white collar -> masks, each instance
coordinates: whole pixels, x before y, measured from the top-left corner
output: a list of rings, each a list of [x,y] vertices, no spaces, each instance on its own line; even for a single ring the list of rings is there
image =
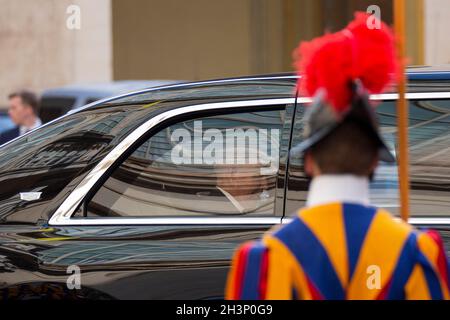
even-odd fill
[[[369,178],[352,175],[320,175],[313,179],[310,186],[306,205],[309,207],[314,206],[321,205],[329,203],[342,202],[361,204],[366,206],[370,204],[369,189]]]
[[[37,128],[41,126],[42,124],[41,119],[38,117],[37,117],[33,125],[29,127],[24,126],[20,126],[19,130],[21,135],[32,130]]]

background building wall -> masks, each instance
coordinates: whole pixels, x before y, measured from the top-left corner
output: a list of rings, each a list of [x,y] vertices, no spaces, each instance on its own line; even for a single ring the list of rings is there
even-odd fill
[[[6,103],[6,97],[11,91],[23,88],[28,88],[39,92],[44,89],[76,82],[109,80],[112,76],[112,65],[110,0],[22,0],[18,1],[0,0],[0,107],[4,107]],[[67,7],[72,4],[80,5],[81,11],[81,30],[69,30],[66,26],[66,21],[69,16],[66,12]]]
[[[407,63],[411,65],[424,65],[425,61],[425,57],[424,22],[424,0],[407,0],[406,3],[406,38],[406,45]]]
[[[380,5],[382,18],[386,23],[392,24],[392,0],[191,0],[19,0],[0,0],[0,108],[5,106],[7,93],[20,88],[28,88],[40,92],[45,89],[80,82],[94,82],[127,79],[182,79],[191,80],[288,71],[292,70],[292,52],[301,40],[309,40],[328,31],[336,31],[345,26],[352,18],[354,10],[365,10],[370,4]],[[450,27],[450,0],[407,0],[407,47],[410,64],[439,64],[450,63],[450,43],[446,37]],[[70,30],[65,26],[69,16],[66,12],[68,6],[74,4],[81,7],[81,30]]]
[[[438,65],[439,64],[450,64],[450,43],[449,39],[450,25],[450,0],[425,0],[424,9],[425,31],[425,60],[426,64]]]
[[[201,79],[219,76],[229,76],[257,72],[269,62],[261,56],[269,42],[266,25],[260,21],[267,19],[267,7],[270,1],[264,0],[217,1],[205,0],[188,1],[170,0],[132,0],[128,1],[112,0],[113,30],[114,79],[138,78],[140,79],[157,78],[186,79]]]
[[[136,78],[140,79],[157,78],[185,79],[191,80],[264,73],[292,71],[292,52],[301,40],[309,40],[328,31],[332,32],[341,29],[353,18],[355,10],[365,11],[369,5],[375,4],[381,7],[383,20],[392,24],[392,4],[391,0],[245,0],[214,1],[209,0],[182,1],[178,0],[112,0],[113,42],[113,61],[114,79],[123,79]]]

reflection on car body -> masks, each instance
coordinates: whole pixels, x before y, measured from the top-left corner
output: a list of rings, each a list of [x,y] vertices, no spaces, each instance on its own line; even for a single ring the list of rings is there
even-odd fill
[[[304,176],[302,158],[289,158],[289,148],[300,140],[304,106],[309,98],[294,96],[297,76],[289,74],[218,80],[174,85],[117,97],[71,113],[3,146],[0,154],[0,297],[26,299],[35,297],[81,299],[221,299],[231,254],[240,243],[257,238],[272,226],[289,221],[289,215],[304,204],[309,180]],[[411,107],[411,222],[421,227],[432,227],[441,232],[448,251],[450,244],[449,165],[447,156],[449,148],[450,83],[442,78],[450,72],[416,69],[409,72],[411,81],[408,95]],[[371,187],[372,202],[396,213],[398,181],[396,165],[382,164]],[[395,92],[372,98],[382,105],[377,108],[385,136],[395,152],[396,144]],[[225,137],[227,132],[240,129],[248,141],[226,163],[227,155],[209,153],[213,135]],[[73,291],[66,287],[67,269],[74,264],[81,269],[81,289]],[[192,139],[192,149],[176,138],[183,134],[193,137],[198,134],[201,140]],[[238,159],[242,152],[256,155],[261,161],[247,163]],[[259,143],[260,133],[267,138],[268,149],[254,151]],[[202,162],[191,161],[180,150],[189,155],[200,152]],[[22,197],[23,193],[41,195],[37,197]],[[210,157],[224,160],[210,162]],[[434,80],[438,72],[440,81]]]

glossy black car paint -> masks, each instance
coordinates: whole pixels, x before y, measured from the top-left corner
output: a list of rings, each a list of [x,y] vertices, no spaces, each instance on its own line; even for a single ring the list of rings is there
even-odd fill
[[[226,80],[204,84],[190,84],[133,95],[99,104],[57,121],[44,128],[53,128],[57,131],[51,139],[30,141],[18,140],[2,147],[0,153],[0,299],[217,299],[223,297],[224,286],[231,256],[237,246],[244,241],[258,238],[273,225],[149,225],[79,226],[53,227],[48,225],[48,220],[56,209],[92,168],[128,134],[146,120],[164,111],[193,104],[239,100],[278,98],[289,98],[294,96],[296,77],[262,77]],[[123,129],[113,134],[92,129],[98,119],[123,116]],[[410,91],[423,91],[441,86],[440,91],[449,91],[450,85],[445,81],[435,82],[433,86],[428,86],[428,79],[412,83]],[[81,290],[68,290],[67,282],[72,274],[67,268],[73,265],[79,266],[81,273]],[[45,197],[39,201],[26,202],[18,198],[17,191],[45,191]],[[284,202],[286,162],[281,161],[278,179],[279,193]],[[434,226],[444,237],[448,250],[450,242],[450,227],[446,225]],[[72,118],[74,122],[71,127],[58,131],[58,123]]]
[[[2,229],[2,242],[0,252],[0,270],[3,282],[9,283],[8,287],[2,289],[3,298],[33,298],[35,294],[45,298],[71,298],[75,299],[96,298],[133,299],[214,299],[223,297],[223,288],[230,258],[235,248],[243,241],[258,237],[268,226],[206,226],[193,226],[96,227],[80,228],[39,228],[28,226],[8,226]],[[71,265],[80,266],[82,290],[68,290],[66,283],[69,276],[66,269]]]

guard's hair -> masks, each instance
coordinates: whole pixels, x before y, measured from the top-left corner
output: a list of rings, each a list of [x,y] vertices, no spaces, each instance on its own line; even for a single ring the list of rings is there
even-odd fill
[[[329,135],[310,149],[311,154],[314,160],[320,169],[322,174],[351,174],[361,176],[366,176],[370,177],[373,173],[373,165],[378,156],[379,148],[378,144],[361,125],[351,121],[345,121]]]

